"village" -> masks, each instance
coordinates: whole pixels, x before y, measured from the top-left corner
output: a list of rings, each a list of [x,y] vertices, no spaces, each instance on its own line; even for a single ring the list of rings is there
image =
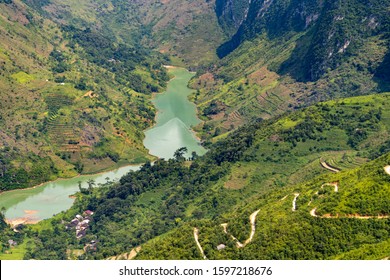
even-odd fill
[[[84,238],[89,227],[89,223],[90,223],[92,218],[91,217],[94,213],[89,210],[85,210],[83,214],[84,216],[77,214],[73,220],[65,226],[66,229],[70,229],[75,228],[76,232],[76,238],[79,239]]]

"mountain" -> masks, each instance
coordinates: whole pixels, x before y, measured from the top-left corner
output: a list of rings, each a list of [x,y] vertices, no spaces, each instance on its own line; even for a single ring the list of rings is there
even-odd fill
[[[233,36],[216,50],[222,59],[199,72],[197,79],[193,80],[192,85],[198,92],[192,97],[200,109],[206,124],[198,129],[205,142],[214,141],[218,139],[254,117],[268,118],[321,101],[342,97],[362,95],[389,91],[388,58],[389,54],[389,1],[336,1],[274,0],[268,1],[222,0],[217,2],[217,14],[221,25],[227,33],[237,30]]]
[[[251,3],[251,0],[240,1],[228,0],[216,0],[216,4],[215,11],[218,18],[219,24],[222,28],[230,37],[236,33],[238,29],[246,18],[248,13],[249,7]]]
[[[143,136],[141,131],[152,125],[156,113],[150,101],[151,93],[163,90],[169,77],[162,65],[166,60],[162,55],[144,48],[134,47],[114,41],[92,30],[60,25],[20,1],[15,0],[0,3],[0,62],[1,66],[0,87],[0,191],[31,186],[60,177],[74,176],[80,173],[88,173],[100,171],[121,164],[143,162],[150,158],[142,144]]]
[[[384,170],[390,159],[390,154],[354,170],[321,176],[305,183],[280,189],[270,190],[252,200],[248,204],[238,206],[231,212],[215,219],[187,222],[167,234],[143,244],[135,259],[203,259],[203,254],[209,259],[302,259],[306,260],[325,259],[387,259],[389,255],[390,238],[388,233],[389,201],[382,197],[390,189],[390,176]],[[204,251],[202,255],[194,239],[195,227],[198,234],[198,242]]]
[[[132,45],[144,45],[169,55],[174,63],[195,69],[205,63],[209,63],[217,58],[215,50],[226,38],[217,22],[217,18],[214,9],[215,1],[183,0],[147,0],[125,1],[121,0],[75,1],[45,0],[47,1],[26,0],[27,3],[60,24],[73,25],[79,28],[87,26],[93,30],[112,39]]]
[[[389,116],[389,94],[363,97],[358,97],[322,103],[271,120],[255,122],[240,129],[214,144],[206,155],[188,164],[180,155],[168,161],[161,160],[143,166],[139,172],[132,172],[125,176],[117,183],[111,183],[79,196],[71,210],[58,215],[50,221],[49,230],[41,231],[42,225],[37,225],[31,236],[41,240],[40,245],[28,250],[26,257],[35,259],[58,258],[68,258],[66,250],[78,250],[93,240],[98,242],[96,250],[88,251],[79,258],[104,259],[127,254],[132,250],[141,246],[137,258],[167,259],[202,259],[194,239],[194,227],[198,229],[199,241],[209,259],[318,259],[337,258],[355,251],[367,252],[373,247],[380,251],[372,258],[382,258],[387,256],[381,244],[388,244],[389,219],[376,219],[389,216],[389,201],[385,195],[390,185],[390,176],[383,170],[389,163],[388,133],[390,129]],[[87,235],[80,241],[71,229],[63,231],[64,223],[86,209],[92,210],[94,214]],[[251,240],[246,242],[250,232],[249,217],[255,212],[258,227]],[[238,249],[231,235],[246,246]],[[227,245],[226,250],[219,251],[215,248],[220,244]],[[221,224],[228,224],[226,234]],[[294,197],[297,197],[292,211]]]
[[[139,171],[129,173],[116,182],[108,181],[99,188],[80,189],[72,208],[35,225],[19,226],[14,231],[4,223],[4,214],[0,215],[1,259],[10,257],[7,251],[16,252],[15,258],[38,259],[389,259],[390,235],[390,203],[387,194],[390,186],[389,1],[365,0],[257,0],[156,0],[40,1],[2,0],[0,6],[0,190],[28,187],[52,179],[99,171],[129,163],[145,163]],[[202,123],[194,128],[208,151],[205,155],[187,160],[179,149],[172,160],[153,159],[142,145],[143,130],[153,124],[155,109],[150,101],[153,93],[164,90],[169,77],[163,66],[169,63],[198,71],[189,84],[195,90],[190,98],[197,106]],[[72,221],[81,212],[88,225],[83,237],[77,236]],[[11,238],[20,245],[12,249],[7,242]]]
[[[230,53],[244,41],[253,39],[260,34],[264,34],[271,40],[282,38],[288,40],[295,35],[301,33],[302,37],[298,40],[290,58],[281,65],[280,71],[290,73],[296,78],[302,80],[317,80],[326,73],[327,69],[335,69],[348,57],[357,55],[364,42],[375,36],[382,35],[386,45],[388,45],[388,17],[388,1],[360,1],[356,0],[344,1],[323,1],[266,0],[262,1],[252,1],[244,20],[235,35],[218,49],[218,54],[222,57]],[[225,1],[225,7],[231,6],[231,1]],[[248,1],[237,1],[242,4]]]

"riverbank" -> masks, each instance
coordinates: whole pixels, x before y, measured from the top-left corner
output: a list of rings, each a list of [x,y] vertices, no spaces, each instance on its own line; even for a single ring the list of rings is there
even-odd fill
[[[144,131],[145,134],[144,143],[145,148],[149,150],[149,154],[156,157],[168,159],[173,157],[175,151],[180,148],[187,147],[188,153],[184,156],[189,157],[193,151],[200,155],[204,154],[206,151],[200,144],[195,133],[191,128],[194,125],[200,123],[196,113],[196,106],[187,99],[192,90],[188,86],[188,81],[195,75],[183,68],[172,66],[167,68],[173,72],[174,77],[170,80],[165,92],[154,95],[153,102],[157,108],[156,124]],[[131,170],[137,170],[142,166],[137,164],[120,162],[120,163],[109,168],[109,171],[105,170],[91,174],[84,174],[69,178],[60,178],[25,189],[12,190],[0,193],[0,207],[6,207],[5,217],[10,224],[25,223],[35,223],[53,216],[70,208],[74,202],[71,196],[79,191],[79,180],[84,188],[89,185],[93,179],[95,187],[105,183],[110,180],[118,180]],[[146,142],[150,139],[149,146]]]
[[[83,175],[68,179],[60,179],[50,182],[32,188],[15,190],[8,192],[3,192],[0,196],[0,207],[5,207],[5,218],[11,223],[15,223],[14,221],[27,223],[34,223],[50,217],[70,208],[74,202],[71,196],[79,191],[79,182],[81,182],[81,186],[85,188],[90,184],[91,180],[94,182],[94,187],[98,187],[108,181],[114,181],[118,180],[131,171],[137,171],[142,165],[128,165],[114,170],[93,175]]]
[[[128,164],[119,164],[113,165],[113,166],[102,171],[99,171],[95,173],[78,174],[77,176],[62,178],[64,177],[59,177],[53,180],[47,181],[31,187],[15,189],[11,190],[4,191],[0,191],[0,196],[5,194],[8,193],[15,192],[23,190],[32,190],[46,185],[52,183],[56,183],[61,181],[64,180],[74,179],[79,177],[88,176],[94,176],[117,170],[121,168],[130,167],[136,167],[144,165],[142,164],[132,164],[126,163]]]

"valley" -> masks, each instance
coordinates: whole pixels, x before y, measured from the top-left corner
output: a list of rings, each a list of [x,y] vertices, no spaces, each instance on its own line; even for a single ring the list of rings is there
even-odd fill
[[[0,3],[0,206],[4,207],[0,216],[0,259],[24,259],[99,260],[103,259],[174,260],[270,259],[275,260],[389,259],[390,239],[390,164],[389,1],[370,1],[370,6],[359,0],[335,1],[281,0],[259,1],[237,0],[135,0],[62,1],[8,0]]]
[[[88,189],[113,182],[118,180],[129,172],[138,170],[141,166],[133,165],[102,173],[95,175],[87,175],[79,176],[69,179],[62,179],[47,183],[42,184],[29,189],[15,190],[0,194],[0,206],[5,208],[4,216],[7,222],[13,226],[21,224],[33,224],[50,217],[70,208],[73,202],[76,197],[71,197],[83,188]],[[176,151],[184,146],[189,150],[181,155],[187,158],[194,157],[193,152],[199,156],[205,153],[191,130],[191,125],[195,124],[199,121],[196,117],[195,107],[188,101],[186,92],[190,93],[190,89],[186,87],[191,74],[183,68],[173,68],[170,73],[174,72],[174,77],[168,84],[168,88],[167,92],[159,94],[154,98],[161,100],[158,106],[156,127],[146,131],[145,146],[153,156],[166,159],[173,158]],[[169,130],[166,124],[170,124]],[[162,130],[158,129],[160,126]]]

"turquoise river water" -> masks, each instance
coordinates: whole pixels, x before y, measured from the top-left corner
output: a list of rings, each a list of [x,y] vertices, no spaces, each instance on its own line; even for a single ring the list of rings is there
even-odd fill
[[[188,151],[186,156],[190,156],[193,151],[200,155],[204,154],[206,151],[200,144],[190,127],[201,123],[196,114],[196,108],[194,104],[188,101],[188,95],[192,92],[187,86],[188,82],[194,74],[182,68],[170,67],[169,72],[175,76],[168,84],[167,91],[161,94],[157,94],[153,101],[156,107],[158,112],[155,126],[145,131],[145,137],[144,144],[151,154],[164,159],[172,158],[174,153],[178,148],[187,147]],[[71,179],[61,179],[43,184],[34,188],[5,192],[0,195],[0,207],[6,207],[5,216],[7,220],[13,223],[33,223],[52,216],[71,207],[73,200],[70,196],[79,190],[78,183],[80,180],[83,187],[87,187],[87,181],[93,179],[97,185],[106,182],[107,178],[111,180],[117,180],[131,170],[137,170],[141,166],[126,166],[113,171],[92,175],[79,176]]]

